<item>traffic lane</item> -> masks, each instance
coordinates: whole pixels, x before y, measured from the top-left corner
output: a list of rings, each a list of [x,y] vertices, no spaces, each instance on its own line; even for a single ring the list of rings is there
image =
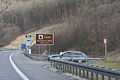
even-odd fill
[[[22,54],[21,53],[23,52],[19,51],[15,53],[12,58],[15,63],[20,70],[31,80],[74,80],[72,78],[65,75],[54,72],[44,67],[44,66],[49,65],[50,65],[50,63],[45,61],[38,61],[32,60],[26,57]]]
[[[13,68],[9,60],[9,57],[12,52],[13,51],[0,51],[0,80],[23,80],[21,78],[16,72]]]

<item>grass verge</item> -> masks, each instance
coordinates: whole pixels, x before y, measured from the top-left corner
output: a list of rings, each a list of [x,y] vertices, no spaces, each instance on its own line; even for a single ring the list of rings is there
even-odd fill
[[[104,67],[108,68],[117,69],[115,70],[120,70],[120,62],[116,62],[112,61],[113,62],[109,61],[100,61],[102,62],[97,62],[95,65]]]

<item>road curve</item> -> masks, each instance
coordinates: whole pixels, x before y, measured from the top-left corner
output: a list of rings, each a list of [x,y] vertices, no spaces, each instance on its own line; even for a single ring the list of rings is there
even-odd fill
[[[16,72],[12,66],[9,60],[9,57],[12,52],[10,51],[0,51],[0,80],[22,80],[22,79]]]
[[[18,50],[10,50],[8,51],[0,51],[0,66],[1,64],[0,69],[0,80],[74,80],[70,77],[66,77],[68,76],[61,74],[51,71],[43,66],[51,65],[50,64],[49,62],[41,61],[37,61],[29,59],[22,54],[22,51]],[[17,70],[16,68],[17,66]]]
[[[12,65],[15,70],[23,80],[29,80],[19,69],[15,64],[12,59],[12,57],[14,54],[14,53],[10,55],[9,58],[10,61]]]

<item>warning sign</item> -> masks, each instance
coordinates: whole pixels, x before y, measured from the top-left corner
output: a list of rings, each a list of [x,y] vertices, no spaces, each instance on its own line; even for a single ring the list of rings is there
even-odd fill
[[[54,45],[54,34],[48,33],[44,34],[36,34],[36,44],[47,45]]]

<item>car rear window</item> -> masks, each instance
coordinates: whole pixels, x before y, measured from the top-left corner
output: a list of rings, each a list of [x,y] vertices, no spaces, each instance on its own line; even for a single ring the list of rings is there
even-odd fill
[[[71,55],[71,52],[66,52],[62,55]]]
[[[82,56],[84,56],[82,53],[72,52],[71,55]]]

